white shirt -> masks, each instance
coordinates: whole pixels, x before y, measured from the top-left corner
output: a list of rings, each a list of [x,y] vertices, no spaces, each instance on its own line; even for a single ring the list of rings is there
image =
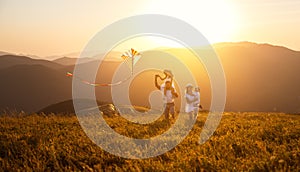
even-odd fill
[[[174,98],[172,94],[172,91],[170,90],[166,90],[166,96],[164,93],[165,86],[163,83],[160,87],[160,90],[163,95],[163,102],[166,103],[173,103],[174,102]],[[174,91],[176,92],[175,88]]]
[[[185,111],[186,113],[190,113],[190,112],[194,111],[195,107],[195,105],[194,107],[195,102],[189,103],[186,101]],[[196,95],[195,94],[191,95],[189,94],[185,94],[185,98],[189,100],[190,101],[196,100],[195,99]]]
[[[197,99],[194,103],[195,106],[199,107],[200,103],[200,92],[193,92],[194,96],[195,94],[196,99]]]

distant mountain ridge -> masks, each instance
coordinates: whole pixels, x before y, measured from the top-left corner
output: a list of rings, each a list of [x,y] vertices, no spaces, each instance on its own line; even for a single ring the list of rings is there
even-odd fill
[[[300,70],[299,66],[300,62],[300,52],[283,47],[266,44],[259,44],[248,42],[242,42],[240,43],[220,43],[213,46],[221,61],[225,72],[227,84],[227,92],[226,111],[268,111],[300,113]],[[23,110],[27,112],[35,112],[54,104],[72,99],[72,79],[65,76],[66,71],[72,72],[77,59],[73,58],[69,58],[57,59],[53,61],[32,59],[24,56],[10,55],[0,56],[0,111],[4,109],[10,109]],[[148,106],[148,93],[143,90],[154,90],[153,79],[153,75],[148,75],[141,79],[136,81],[134,88],[139,90],[130,91],[132,101],[139,106]],[[97,82],[110,82],[114,72],[122,61],[115,61],[105,60],[99,69],[101,77],[97,78]],[[200,84],[203,97],[201,101],[206,109],[209,109],[210,103],[210,99],[209,95],[210,89],[209,81],[203,80]],[[96,87],[96,96],[98,100],[106,102],[111,102],[111,91],[109,87]],[[83,63],[87,68],[91,65],[98,65],[93,61],[88,61],[87,63]],[[179,48],[174,48],[179,53],[183,51]],[[120,53],[114,55],[117,60]]]
[[[7,52],[1,51],[0,52],[0,56],[6,55],[10,55],[12,54]]]
[[[61,57],[63,58],[59,58],[51,61],[62,65],[75,65],[78,59],[78,58],[65,57]],[[90,58],[83,58],[81,61],[81,63],[86,63],[94,61],[96,59]]]
[[[0,56],[0,69],[11,67],[17,65],[40,65],[53,69],[60,69],[64,67],[64,66],[57,63],[45,60],[39,59],[33,59],[25,56],[9,55],[2,55],[4,56]]]
[[[288,48],[266,44],[258,44],[246,42],[241,44],[235,43],[225,47],[220,48],[216,47],[216,51],[221,59],[223,67],[224,68],[227,82],[227,110],[240,111],[263,111],[300,112],[300,90],[298,89],[300,85],[300,78],[299,76],[300,70],[299,66],[300,62],[300,52],[288,49]]]
[[[252,48],[259,47],[264,47],[280,49],[290,51],[296,52],[300,52],[300,51],[295,50],[282,46],[269,44],[267,43],[257,43],[245,41],[241,42],[222,42],[213,44],[212,46],[218,49],[218,48],[235,47],[233,46],[243,47],[247,47],[249,48],[254,47]]]

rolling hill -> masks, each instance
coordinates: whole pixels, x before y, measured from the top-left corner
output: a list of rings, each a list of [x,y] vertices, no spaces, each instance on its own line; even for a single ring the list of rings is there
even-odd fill
[[[226,111],[268,111],[298,113],[300,112],[300,79],[299,75],[300,71],[300,52],[291,50],[284,47],[246,42],[238,43],[223,43],[215,44],[214,47],[221,60],[225,72],[227,84],[227,94]],[[72,98],[72,80],[65,77],[65,71],[73,71],[74,65],[63,65],[52,61],[31,59],[31,58],[20,56],[6,55],[0,57],[0,109],[10,109],[23,110],[27,112],[32,112],[40,110],[50,105],[68,100]],[[139,106],[149,106],[148,97],[149,93],[155,89],[153,82],[153,73],[139,75],[132,83],[132,88],[130,91],[130,99],[133,104]],[[210,103],[210,87],[209,78],[204,70],[199,73],[199,67],[190,63],[190,71],[197,72],[196,77],[201,88],[202,104],[205,109],[209,109]],[[96,82],[110,82],[115,71],[121,62],[106,60],[100,65]],[[111,89],[108,87],[95,87],[97,100],[107,102],[111,102]],[[166,51],[173,52],[183,59],[189,59],[184,50],[179,48],[174,49],[160,49],[160,51]],[[81,64],[87,69],[92,65],[98,65],[93,61]]]
[[[73,104],[73,100],[67,100],[58,103],[52,104],[38,111],[37,113],[42,113],[42,112],[47,114],[51,113],[62,114],[74,114],[75,112]],[[87,100],[81,100],[81,102],[83,102],[88,105],[90,105],[92,101],[93,100],[89,100],[85,99]],[[109,104],[110,103],[97,101],[98,106],[104,105],[104,106]],[[90,106],[89,106],[89,108],[95,108]]]
[[[0,51],[0,56],[7,55],[9,55],[12,54],[4,51]]]
[[[75,65],[77,61],[77,58],[65,57],[61,57],[63,58],[59,58],[52,61],[53,62],[63,65]],[[96,59],[90,58],[84,58],[84,61],[80,63],[86,63],[91,62]]]
[[[9,55],[2,55],[4,56],[0,56],[0,69],[11,67],[17,65],[41,65],[55,70],[63,68],[64,66],[57,63],[45,60],[39,59],[33,59],[25,56]]]
[[[71,79],[65,77],[64,73],[41,65],[16,65],[0,70],[0,78],[1,82],[0,91],[0,109],[9,109],[22,110],[26,112],[33,112],[38,110],[50,104],[57,102],[63,101],[72,97],[71,92]]]
[[[1,82],[0,89],[0,110],[13,110],[29,112],[35,112],[40,110],[43,108],[53,104],[72,99],[72,79],[65,76],[67,71],[73,71],[74,65],[68,66],[60,65],[50,61],[31,59],[27,57],[18,56],[4,57],[0,57],[1,64],[3,68],[0,68],[0,78]],[[107,61],[100,67],[99,72],[106,74],[97,81],[100,82],[108,82],[112,75],[114,70],[118,65],[120,63]],[[101,101],[111,101],[110,94],[106,94],[111,90],[108,88],[99,88],[97,91],[97,97],[101,97]],[[93,62],[80,64],[88,68],[96,63]],[[73,107],[66,106],[66,111]]]
[[[300,78],[299,76],[300,70],[299,66],[300,62],[300,52],[294,51],[283,47],[264,44],[258,44],[246,42],[241,43],[229,43],[219,44],[215,46],[217,52],[222,62],[226,77],[227,85],[227,100],[226,109],[229,111],[268,111],[291,112],[300,112]]]

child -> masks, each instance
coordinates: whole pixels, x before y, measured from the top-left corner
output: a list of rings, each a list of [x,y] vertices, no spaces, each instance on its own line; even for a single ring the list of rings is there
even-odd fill
[[[200,104],[200,88],[199,87],[195,87],[194,93],[196,97],[196,100],[194,104],[195,110],[194,108],[195,115],[196,117],[199,111],[199,108],[203,109],[202,108]]]
[[[158,75],[156,75],[156,79],[159,77],[163,82],[164,83],[160,86],[163,87],[164,87],[164,86],[166,82],[166,81],[170,81],[173,88],[175,88],[173,81],[173,75],[171,71],[171,70],[164,69],[163,72],[165,76],[163,77],[162,77]]]

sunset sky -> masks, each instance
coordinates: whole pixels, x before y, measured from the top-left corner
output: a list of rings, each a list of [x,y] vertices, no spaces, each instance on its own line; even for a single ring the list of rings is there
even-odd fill
[[[260,43],[267,43],[284,46],[296,50],[300,50],[300,0],[294,0],[213,0],[192,1],[154,0],[133,0],[129,1],[113,0],[90,0],[86,1],[80,0],[28,0],[24,1],[16,0],[0,0],[0,51],[36,55],[43,57],[74,52],[80,52],[91,38],[105,26],[125,17],[141,14],[162,14],[176,17],[185,21],[197,28],[211,43],[222,42],[227,42],[248,41]],[[163,46],[172,46],[173,44],[168,41],[153,38],[149,38],[147,43],[142,47],[137,48],[147,48]],[[144,40],[136,40],[130,43],[135,44]]]

